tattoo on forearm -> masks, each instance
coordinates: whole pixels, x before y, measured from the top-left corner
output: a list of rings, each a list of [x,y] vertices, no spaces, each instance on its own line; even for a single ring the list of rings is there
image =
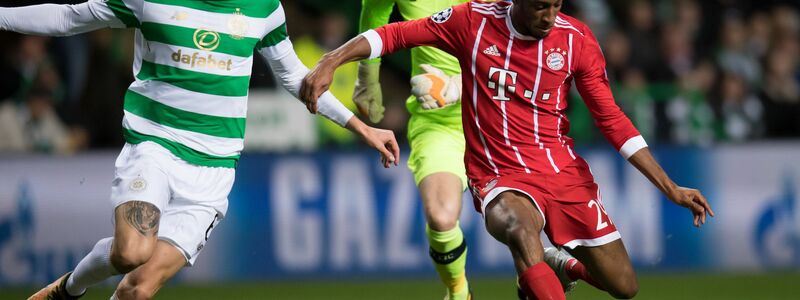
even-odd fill
[[[131,201],[131,202],[124,204],[124,217],[127,223],[134,227],[139,233],[145,236],[154,236],[158,231],[158,227],[160,219],[160,212],[158,208],[152,204],[140,201]]]

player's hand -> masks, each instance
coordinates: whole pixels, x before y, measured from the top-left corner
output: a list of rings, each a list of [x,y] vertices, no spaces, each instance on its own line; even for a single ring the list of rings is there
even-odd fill
[[[324,92],[328,90],[332,81],[335,67],[331,67],[326,64],[323,58],[320,63],[311,70],[303,79],[299,94],[301,101],[306,105],[309,112],[313,114],[317,114],[317,100]]]
[[[371,127],[362,122],[358,117],[354,116],[346,123],[346,128],[362,138],[366,144],[375,149],[381,154],[381,162],[386,169],[392,165],[398,166],[400,152],[399,151],[399,147],[393,132],[389,130],[380,129]]]
[[[393,165],[397,166],[399,163],[399,147],[393,132],[389,130],[369,127],[367,134],[363,137],[366,143],[371,147],[379,151],[381,155],[381,162],[385,169]]]
[[[677,187],[677,189],[666,195],[669,199],[678,205],[688,208],[692,213],[694,217],[693,223],[696,228],[706,223],[706,215],[713,217],[714,213],[706,198],[702,194],[699,190],[681,187]]]
[[[383,118],[384,110],[381,87],[379,81],[379,75],[380,63],[370,63],[360,62],[358,68],[358,73],[353,94],[353,100],[357,107],[359,112],[364,116],[368,117],[372,123],[379,123]]]
[[[461,97],[461,88],[462,86],[460,74],[448,77],[444,72],[437,68],[426,64],[419,65],[426,73],[412,77],[410,81],[412,88],[412,93],[420,104],[424,110],[437,109],[457,103]]]

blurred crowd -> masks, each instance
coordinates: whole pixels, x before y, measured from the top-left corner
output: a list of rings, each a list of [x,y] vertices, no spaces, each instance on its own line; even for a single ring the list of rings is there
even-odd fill
[[[565,0],[564,11],[586,22],[601,42],[607,62],[607,71],[618,103],[634,122],[648,141],[684,145],[706,146],[721,143],[737,143],[765,139],[800,138],[800,4],[791,0],[757,1],[718,0]],[[122,101],[125,90],[134,77],[131,71],[133,31],[107,29],[73,37],[47,38],[0,32],[0,113],[0,152],[38,152],[67,154],[88,149],[119,147],[123,142],[121,131]],[[326,52],[338,46],[357,33],[357,24],[360,1],[284,0],[288,29],[301,60],[310,67]],[[380,126],[396,130],[399,137],[404,135],[407,116],[403,103],[408,95],[408,52],[402,52],[385,59],[381,75],[387,112]],[[573,91],[570,106],[571,135],[580,143],[594,143],[602,140],[579,96]],[[326,121],[319,121],[320,146],[350,147],[358,143],[348,133]],[[355,65],[338,70],[331,90],[352,109],[351,95],[356,74]],[[256,59],[251,87],[267,89],[278,88],[264,63]],[[21,6],[47,2],[75,3],[84,1],[0,0],[0,6]]]
[[[762,139],[800,138],[800,18],[797,1],[701,1],[691,0],[657,1],[638,0],[628,1],[609,1],[573,0],[574,14],[591,26],[601,42],[607,61],[607,70],[617,101],[648,140],[685,145],[709,145],[721,142],[743,142]],[[591,142],[597,139],[596,132],[585,121],[587,112],[578,105],[572,105],[575,125],[573,133]]]

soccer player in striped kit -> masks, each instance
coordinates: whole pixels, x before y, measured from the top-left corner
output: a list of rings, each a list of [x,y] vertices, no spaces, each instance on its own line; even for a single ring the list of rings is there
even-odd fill
[[[295,54],[287,34],[283,9],[278,0],[228,0],[206,1],[180,0],[92,0],[78,5],[43,5],[0,9],[0,29],[29,34],[56,36],[76,34],[107,27],[136,28],[136,44],[133,68],[136,79],[125,94],[123,130],[127,142],[117,160],[111,196],[114,207],[114,236],[100,240],[76,268],[32,296],[31,299],[74,299],[83,295],[88,287],[116,274],[126,274],[111,299],[148,299],[184,266],[192,266],[214,227],[224,218],[228,205],[227,198],[233,184],[235,170],[243,146],[248,90],[254,50],[264,57],[284,88],[297,97],[302,79],[308,71]],[[366,126],[327,91],[312,105],[324,116],[351,130],[380,152],[385,167],[396,164],[399,152],[393,132]]]
[[[696,227],[705,224],[707,214],[713,216],[710,205],[698,190],[680,187],[671,180],[652,156],[640,134],[615,103],[605,73],[605,62],[599,46],[590,29],[576,19],[560,13],[562,0],[514,0],[513,4],[472,2],[447,9],[428,18],[392,24],[366,32],[325,56],[304,80],[300,94],[302,99],[313,100],[325,90],[336,67],[345,62],[384,55],[400,49],[424,45],[437,47],[454,56],[461,62],[462,82],[462,118],[467,146],[464,159],[476,209],[484,216],[488,233],[509,247],[517,270],[521,289],[530,299],[565,299],[564,288],[579,278],[617,298],[632,298],[638,291],[636,276],[619,234],[604,210],[598,188],[587,164],[573,149],[572,139],[567,136],[569,124],[564,114],[567,93],[574,82],[603,134],[619,153],[640,171],[673,202],[690,210]],[[554,245],[568,249],[577,259],[562,258],[554,270],[544,262],[544,249],[539,239],[543,230]],[[431,87],[430,92],[440,97],[442,88]]]

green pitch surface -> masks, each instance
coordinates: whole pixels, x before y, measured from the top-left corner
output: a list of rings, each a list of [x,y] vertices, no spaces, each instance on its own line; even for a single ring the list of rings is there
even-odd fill
[[[432,277],[431,280],[365,281],[367,282],[344,281],[271,282],[257,283],[190,285],[171,285],[162,289],[155,299],[237,299],[323,299],[327,300],[348,299],[441,299],[444,290]],[[723,299],[796,299],[800,293],[800,273],[778,273],[747,275],[712,275],[690,273],[692,274],[640,275],[640,292],[636,299],[698,299],[702,300]],[[515,287],[513,283],[513,277],[503,278],[475,278],[470,282],[476,300],[516,299]],[[612,299],[608,296],[596,290],[584,283],[580,283],[576,290],[568,295],[567,299]],[[33,290],[0,288],[0,299],[25,299]],[[90,300],[109,299],[111,288],[97,288],[89,291],[83,299]]]

